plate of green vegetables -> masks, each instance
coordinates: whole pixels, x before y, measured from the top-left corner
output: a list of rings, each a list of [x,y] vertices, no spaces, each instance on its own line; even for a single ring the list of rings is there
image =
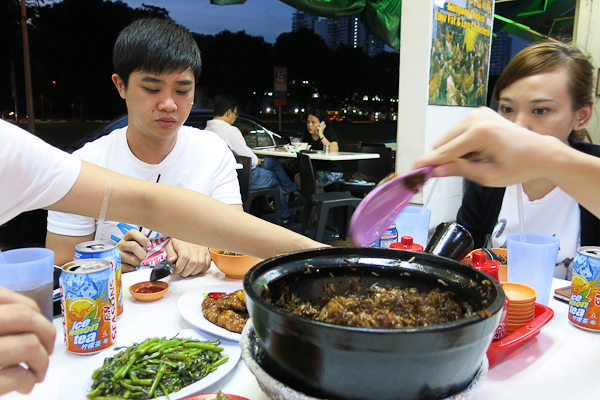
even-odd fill
[[[95,355],[78,365],[61,383],[59,392],[61,400],[74,400],[112,398],[126,398],[130,400],[144,400],[148,399],[175,400],[197,393],[219,381],[235,367],[241,355],[241,351],[237,342],[221,341],[218,337],[197,330],[187,329],[165,337],[156,337],[128,343],[116,345]]]

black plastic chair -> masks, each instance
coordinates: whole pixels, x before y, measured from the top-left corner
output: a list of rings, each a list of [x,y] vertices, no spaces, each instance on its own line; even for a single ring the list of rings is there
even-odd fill
[[[341,162],[343,177],[344,180],[348,180],[352,178],[352,177],[358,170],[358,160],[346,160]],[[361,148],[361,143],[339,143],[339,152],[350,152],[359,153]]]
[[[388,148],[382,144],[362,144],[361,148],[361,152],[366,153],[378,153],[380,157],[376,159],[359,160],[356,173],[351,177],[357,180],[363,180],[367,183],[354,182],[349,179],[344,179],[343,183],[339,186],[339,190],[343,191],[347,191],[353,194],[358,193],[364,195],[370,192],[383,179],[395,170],[392,149]]]
[[[348,211],[357,207],[361,199],[350,195],[346,193],[337,191],[321,193],[316,193],[316,181],[314,169],[309,156],[300,152],[297,156],[300,171],[301,185],[300,193],[307,199],[307,203],[305,207],[303,221],[300,233],[304,234],[312,215],[313,208],[316,207],[316,228],[315,241],[322,241],[329,211],[334,208],[343,207],[342,214],[338,222],[340,239],[345,241],[349,214]]]
[[[235,158],[238,163],[242,164],[243,168],[237,170],[244,211],[250,213],[261,218],[261,213],[252,213],[252,203],[255,198],[265,196],[271,196],[273,200],[275,215],[277,224],[283,225],[281,211],[280,192],[278,188],[266,188],[250,190],[251,169],[251,158],[249,157],[236,155]]]

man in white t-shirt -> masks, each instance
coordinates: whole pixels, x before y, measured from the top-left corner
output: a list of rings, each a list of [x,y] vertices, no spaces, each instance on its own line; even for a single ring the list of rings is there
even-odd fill
[[[214,108],[214,119],[207,122],[206,130],[211,130],[224,140],[235,155],[250,157],[252,169],[251,173],[250,190],[265,188],[278,188],[280,191],[280,199],[282,208],[281,213],[285,224],[291,215],[289,211],[285,194],[289,194],[294,193],[298,195],[296,186],[289,177],[280,162],[273,157],[258,158],[247,145],[240,130],[232,124],[237,120],[238,108],[238,103],[236,99],[231,96],[225,95],[220,95],[215,97]]]
[[[216,134],[183,125],[189,115],[193,102],[196,83],[199,77],[201,65],[200,51],[188,30],[172,21],[163,19],[142,19],[134,22],[122,31],[115,44],[113,55],[114,73],[112,79],[120,95],[126,102],[129,120],[128,126],[117,130],[86,145],[75,153],[80,159],[135,178],[186,188],[205,194],[242,210],[241,199],[234,158],[225,144]],[[177,263],[175,272],[185,277],[205,272],[210,266],[210,255],[207,248],[179,240],[145,228],[117,221],[105,221],[100,240],[111,239],[119,243],[123,272],[132,271],[141,264],[152,266],[166,258]],[[48,230],[46,246],[55,251],[58,266],[73,259],[75,244],[94,239],[97,221],[93,218],[54,212],[48,214]],[[145,246],[150,238],[151,247]]]

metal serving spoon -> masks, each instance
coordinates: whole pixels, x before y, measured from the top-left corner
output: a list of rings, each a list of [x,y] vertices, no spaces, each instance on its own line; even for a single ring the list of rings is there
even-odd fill
[[[483,244],[482,250],[486,253],[488,258],[495,261],[501,261],[499,256],[494,252],[492,246],[491,236],[492,235],[488,234],[485,237],[484,246]]]
[[[157,281],[166,277],[173,273],[175,269],[176,265],[167,259],[164,259],[154,266],[151,272],[150,281]]]
[[[379,239],[395,220],[398,215],[411,199],[432,175],[433,167],[428,166],[410,172],[402,176],[394,177],[381,183],[364,198],[355,210],[350,223],[353,241],[357,246],[367,246]]]

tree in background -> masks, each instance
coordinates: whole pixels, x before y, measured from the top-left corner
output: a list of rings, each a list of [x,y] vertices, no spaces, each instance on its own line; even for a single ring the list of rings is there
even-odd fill
[[[273,44],[265,42],[264,38],[225,30],[216,35],[194,35],[202,53],[203,67],[198,90],[202,95],[200,107],[212,108],[210,99],[223,92],[239,99],[241,111],[257,116],[273,101],[265,93],[273,91],[273,67],[286,67],[288,71],[288,106],[282,110],[293,114],[295,108],[356,109],[386,112],[395,105],[388,100],[397,98],[399,61],[397,53],[381,53],[370,59],[362,50],[345,47],[330,50],[320,36],[305,28],[294,32],[282,33]],[[148,17],[169,18],[169,12],[163,8],[145,5],[135,9],[120,1],[96,0],[65,0],[54,3],[35,2],[27,11],[30,18],[29,35],[32,66],[33,93],[37,117],[53,115],[57,119],[111,119],[126,112],[125,105],[118,95],[110,79],[112,72],[112,49],[118,33],[135,19]],[[25,106],[22,47],[19,0],[0,0],[2,15],[0,31],[4,46],[0,46],[0,112],[14,108],[11,92],[11,62],[15,65],[20,111],[24,115]]]
[[[274,61],[277,67],[287,67],[288,95],[288,102],[301,107],[323,107],[322,89],[327,86],[332,74],[330,62],[332,54],[321,37],[308,29],[302,28],[294,32],[284,33],[279,35],[274,46]],[[316,98],[312,96],[318,93],[320,97]]]
[[[33,85],[37,90],[36,100],[42,97],[50,99],[59,115],[75,115],[82,119],[109,119],[127,111],[111,81],[113,45],[120,31],[135,19],[151,17],[168,18],[169,13],[166,9],[147,5],[134,9],[120,1],[114,2],[99,0],[64,0],[60,2],[37,7],[30,32],[30,50],[32,57],[32,67]],[[50,86],[44,84],[55,79],[56,85]],[[73,105],[73,110],[69,109]]]
[[[202,53],[203,70],[199,82],[201,89],[206,92],[204,97],[212,98],[220,94],[226,94],[234,96],[238,101],[243,112],[257,115],[262,105],[262,100],[265,92],[273,90],[273,46],[265,41],[263,37],[251,36],[242,31],[234,33],[226,30],[216,35],[194,35]],[[204,107],[211,108],[212,104],[207,102]]]

